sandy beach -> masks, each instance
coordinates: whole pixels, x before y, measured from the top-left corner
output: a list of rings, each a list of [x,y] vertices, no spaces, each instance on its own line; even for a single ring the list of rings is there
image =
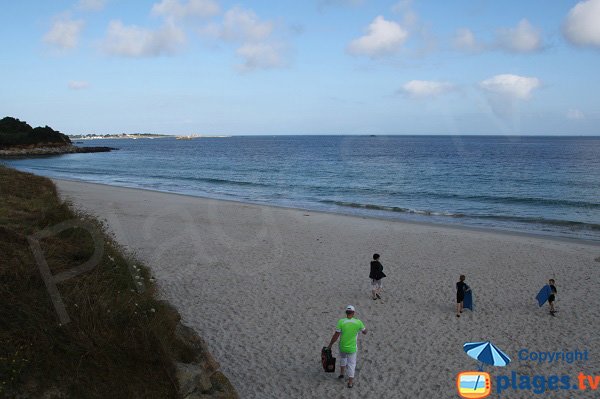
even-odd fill
[[[63,199],[105,222],[118,241],[146,263],[157,280],[163,297],[180,311],[185,322],[203,337],[242,398],[456,398],[456,374],[464,370],[477,370],[478,363],[463,352],[464,342],[490,340],[513,359],[506,368],[486,366],[492,377],[503,375],[569,375],[575,384],[579,372],[600,376],[600,246],[592,243],[373,219],[246,204],[80,182],[54,180]],[[364,322],[370,334],[359,338],[358,369],[354,388],[350,390],[332,374],[322,372],[319,350],[328,343],[347,303],[356,306],[356,316]],[[522,348],[532,352],[589,351],[587,361],[543,363],[518,358]],[[463,273],[475,296],[475,312],[465,311],[460,319],[454,315],[455,283]],[[374,252],[380,253],[385,274],[383,302],[370,299],[369,262]],[[558,316],[550,317],[547,306],[539,308],[534,296],[550,277],[556,279]],[[507,389],[499,397],[518,398],[538,396],[546,398],[593,397],[599,393],[559,391],[536,395],[530,391]]]

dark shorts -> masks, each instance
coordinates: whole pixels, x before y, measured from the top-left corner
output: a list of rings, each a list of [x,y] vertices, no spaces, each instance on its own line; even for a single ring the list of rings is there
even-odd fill
[[[548,297],[548,302],[551,303],[555,301],[555,296],[556,295],[552,294]]]
[[[457,292],[457,303],[463,302],[464,298],[464,292]]]

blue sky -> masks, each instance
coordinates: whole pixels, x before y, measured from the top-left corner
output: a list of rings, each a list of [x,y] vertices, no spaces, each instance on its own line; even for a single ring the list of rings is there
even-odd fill
[[[49,125],[67,134],[142,132],[176,134],[435,134],[600,135],[600,1],[534,0],[524,1],[456,0],[449,2],[426,0],[381,1],[369,0],[242,1],[210,0],[62,0],[44,1],[24,0],[5,2],[0,20],[1,113],[38,125]]]

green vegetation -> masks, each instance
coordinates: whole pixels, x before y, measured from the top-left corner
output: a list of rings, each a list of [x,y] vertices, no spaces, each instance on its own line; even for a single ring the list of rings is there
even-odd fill
[[[104,250],[100,264],[90,271],[56,284],[71,321],[61,326],[30,246],[26,237],[61,222],[76,219],[97,225],[95,220],[76,214],[58,198],[55,187],[50,180],[0,166],[0,397],[10,397],[125,398],[170,398],[178,396],[174,361],[189,361],[190,348],[173,336],[179,319],[178,314],[165,303],[154,298],[153,284],[146,269],[133,259],[126,258],[116,244],[104,234]],[[94,243],[89,233],[82,228],[71,228],[41,241],[41,246],[52,275],[78,266],[90,259],[94,251]],[[146,289],[142,293],[135,289],[142,281]]]
[[[19,120],[11,117],[6,117],[0,120],[0,148],[6,148],[18,146],[51,145],[58,146],[71,145],[69,137],[47,126],[33,128],[25,122]]]

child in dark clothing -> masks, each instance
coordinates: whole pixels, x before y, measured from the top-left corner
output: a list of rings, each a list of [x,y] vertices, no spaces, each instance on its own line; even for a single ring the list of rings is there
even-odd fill
[[[380,295],[382,290],[382,279],[386,276],[383,270],[383,265],[379,262],[380,255],[376,253],[373,255],[373,259],[370,264],[370,271],[369,278],[371,279],[372,293],[372,300],[382,299]]]
[[[464,293],[470,290],[469,286],[465,283],[464,284],[465,276],[466,275],[460,275],[459,282],[456,283],[457,293],[457,294],[456,316],[460,318],[460,313],[462,313],[463,309]]]
[[[556,311],[554,307],[554,302],[556,298],[557,290],[555,286],[555,282],[554,278],[549,280],[549,285],[551,289],[552,294],[548,297],[548,301],[550,308],[550,315],[555,316]]]

